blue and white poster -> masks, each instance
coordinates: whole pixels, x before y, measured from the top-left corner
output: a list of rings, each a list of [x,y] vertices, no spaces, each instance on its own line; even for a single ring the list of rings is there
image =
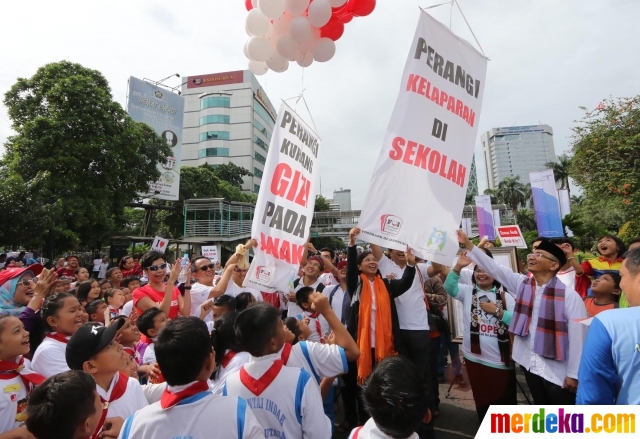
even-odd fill
[[[564,236],[560,208],[553,171],[549,169],[542,171],[529,173],[531,184],[538,232],[538,236],[549,238],[552,237],[560,237]]]

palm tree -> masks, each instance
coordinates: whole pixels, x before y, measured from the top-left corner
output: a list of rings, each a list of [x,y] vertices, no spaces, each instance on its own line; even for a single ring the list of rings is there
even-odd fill
[[[514,177],[506,177],[501,181],[499,182],[497,190],[500,199],[510,206],[513,212],[513,218],[517,216],[518,209],[520,205],[524,204],[526,200],[525,195],[525,185],[521,184],[519,175]]]
[[[524,194],[524,202],[520,205],[524,208],[528,208],[534,205],[532,188],[530,183],[528,183],[524,186],[523,190]]]
[[[569,170],[571,163],[571,158],[567,154],[563,154],[558,156],[556,162],[549,162],[545,164],[546,167],[553,170],[555,181],[561,183],[560,189],[566,189],[570,197],[569,174]]]
[[[575,205],[577,207],[581,207],[585,200],[585,196],[583,195],[573,195],[575,196],[571,196],[571,204]]]
[[[500,204],[503,202],[502,201],[499,194],[497,189],[486,189],[483,194],[485,195],[489,195],[491,198],[491,203],[494,204]]]

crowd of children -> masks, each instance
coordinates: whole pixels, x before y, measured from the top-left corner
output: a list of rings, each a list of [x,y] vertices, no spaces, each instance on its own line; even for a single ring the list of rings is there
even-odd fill
[[[58,274],[35,265],[1,273],[3,289],[10,292],[15,308],[3,307],[0,318],[0,438],[102,438],[157,437],[169,428],[184,437],[259,438],[330,438],[334,429],[334,394],[340,385],[348,396],[347,382],[352,379],[359,411],[350,437],[433,438],[430,425],[434,402],[429,343],[425,357],[419,345],[423,332],[429,337],[425,280],[440,274],[447,293],[463,303],[471,318],[465,317],[465,325],[470,328],[462,346],[480,418],[495,402],[515,403],[515,376],[508,330],[520,303],[502,290],[511,281],[486,256],[473,251],[461,256],[453,269],[416,262],[411,252],[392,252],[387,257],[379,247],[361,253],[351,244],[349,252],[336,258],[332,251],[311,249],[292,292],[275,297],[242,287],[248,265],[244,252],[258,243],[252,240],[231,257],[224,269],[203,257],[192,258],[187,282],[177,285],[180,264],[170,267],[163,253],[148,252],[139,265],[128,256],[101,281],[80,276],[72,289],[59,291]],[[535,261],[558,261],[551,273],[565,282],[574,282],[589,317],[619,306],[622,294],[619,269],[626,247],[616,237],[604,236],[599,242],[600,260],[575,264],[571,241],[536,240],[529,276],[513,274],[513,289],[517,283],[532,284],[541,276]],[[493,318],[500,335],[489,343],[474,325],[473,315]],[[471,276],[460,272],[473,260],[477,263]],[[407,316],[414,318],[413,326],[407,326]]]

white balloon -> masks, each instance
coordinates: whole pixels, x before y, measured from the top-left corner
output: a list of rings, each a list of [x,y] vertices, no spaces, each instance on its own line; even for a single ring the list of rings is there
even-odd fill
[[[244,54],[250,61],[254,61],[251,57],[248,50],[248,40],[243,46],[243,50]]]
[[[253,8],[258,8],[258,0],[251,0],[251,1]]]
[[[292,19],[289,26],[289,33],[292,38],[298,43],[303,43],[311,37],[312,33],[312,27],[308,19],[304,16],[300,16]]]
[[[326,62],[330,60],[335,55],[336,47],[334,41],[329,38],[321,38],[316,44],[313,50],[313,56],[315,61],[322,62]]]
[[[298,46],[294,40],[288,35],[282,35],[277,41],[276,45],[277,49],[277,53],[281,56],[286,59],[291,59],[295,57],[298,50]]]
[[[311,37],[303,43],[299,44],[300,51],[304,53],[312,51],[315,46],[317,42],[321,37],[320,29],[312,27]]]
[[[313,0],[310,5],[308,10],[308,14],[309,20],[314,27],[320,28],[328,23],[332,15],[332,11],[331,6],[327,0]]]
[[[251,60],[248,64],[249,70],[255,75],[259,76],[264,74],[268,72],[269,68],[265,62],[260,62]]]
[[[258,0],[258,6],[261,12],[266,16],[271,19],[275,20],[279,18],[283,15],[285,8],[285,0]]]
[[[275,54],[271,59],[267,61],[267,66],[275,72],[281,73],[288,69],[289,62],[284,58],[277,54]]]
[[[336,8],[343,6],[349,0],[328,0],[331,7]]]
[[[302,58],[297,60],[298,65],[302,67],[308,67],[313,63],[314,59],[313,53],[312,52],[308,52],[304,54]]]
[[[269,18],[264,15],[259,9],[252,9],[248,14],[246,20],[246,28],[249,33],[253,36],[265,37],[268,33],[270,29],[271,25]]]
[[[272,28],[271,37],[274,37],[276,41],[280,36],[289,34],[289,27],[291,22],[293,18],[290,14],[286,13],[279,19],[273,21]]]
[[[252,59],[256,61],[265,62],[270,59],[274,51],[270,43],[266,38],[260,37],[252,37],[247,44],[247,48],[249,55]]]
[[[295,16],[300,16],[306,11],[309,6],[310,0],[285,0],[285,10],[289,12],[292,16],[297,17]]]

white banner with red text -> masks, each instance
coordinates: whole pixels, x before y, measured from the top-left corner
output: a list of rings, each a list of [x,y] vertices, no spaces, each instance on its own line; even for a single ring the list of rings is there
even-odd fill
[[[487,59],[473,48],[469,43],[459,38],[443,25],[422,10],[403,75],[400,91],[370,184],[360,217],[359,226],[362,230],[359,239],[393,249],[403,250],[409,245],[417,255],[433,261],[448,264],[456,254],[458,247],[456,232],[461,219],[477,133],[486,75]]]
[[[258,241],[258,247],[254,249],[255,254],[244,282],[246,286],[269,292],[277,291],[288,292],[293,289],[293,280],[297,272],[309,234],[314,208],[319,169],[318,156],[320,148],[320,139],[309,126],[283,101],[274,127],[255,210],[252,228],[252,237]]]

